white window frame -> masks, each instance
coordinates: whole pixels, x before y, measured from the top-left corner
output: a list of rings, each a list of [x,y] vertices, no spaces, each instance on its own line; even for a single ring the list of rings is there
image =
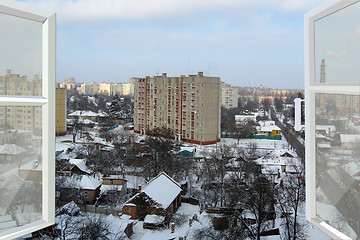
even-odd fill
[[[315,41],[314,27],[315,21],[338,11],[360,1],[360,0],[337,0],[336,2],[332,1],[326,3],[316,8],[305,14],[304,19],[304,57],[305,91],[305,133],[306,137],[305,146],[306,172],[306,219],[333,239],[352,239],[320,219],[316,215],[316,165],[315,161],[316,157],[315,147],[315,97],[316,93],[338,94],[359,95],[360,91],[359,83],[350,84],[332,83],[316,83],[314,78],[315,74],[315,52],[314,39]]]
[[[33,106],[42,107],[42,173],[42,219],[22,226],[5,231],[0,234],[0,240],[7,239],[13,239],[55,224],[55,107],[56,57],[56,17],[55,13],[49,13],[35,8],[27,4],[10,0],[2,0],[0,4],[0,13],[10,15],[35,21],[42,23],[42,96],[0,96],[0,106]]]

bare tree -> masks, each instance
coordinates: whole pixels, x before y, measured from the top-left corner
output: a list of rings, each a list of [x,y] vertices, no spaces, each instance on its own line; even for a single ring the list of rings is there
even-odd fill
[[[234,217],[239,221],[242,228],[247,234],[247,237],[254,239],[260,239],[260,235],[262,231],[269,227],[270,223],[269,221],[275,218],[274,202],[274,196],[272,184],[265,175],[261,174],[260,166],[251,160],[241,160],[239,170],[231,175],[230,184],[227,192],[230,206],[245,210],[244,213],[248,213],[252,215],[253,219],[249,220],[245,214],[239,214]]]
[[[278,210],[281,215],[283,220],[282,223],[286,234],[284,238],[288,240],[295,239],[306,239],[306,236],[303,230],[304,226],[299,222],[299,210],[300,206],[305,200],[305,189],[304,172],[304,168],[300,166],[293,164],[293,168],[297,169],[298,174],[287,175],[281,178],[281,184],[277,186],[277,190]]]
[[[143,159],[143,166],[145,174],[145,177],[149,179],[155,176],[160,172],[163,171],[171,175],[175,174],[179,168],[179,159],[172,154],[177,150],[177,147],[173,141],[164,138],[158,137],[147,137],[145,144],[148,150],[147,154]]]
[[[100,217],[96,218],[87,218],[83,223],[78,229],[77,235],[78,239],[91,240],[106,240],[110,239],[110,233],[111,235],[110,228],[110,224],[104,219]]]
[[[203,152],[204,157],[209,158],[204,164],[204,174],[205,180],[203,186],[205,196],[204,200],[207,205],[214,207],[218,206],[222,207],[226,206],[226,194],[227,182],[226,177],[229,165],[229,160],[234,157],[235,153],[235,147],[225,144],[219,144],[214,151],[208,152]]]
[[[247,148],[246,155],[247,159],[251,160],[255,160],[259,157],[258,150],[258,146],[256,142],[250,142],[249,145],[248,150]]]

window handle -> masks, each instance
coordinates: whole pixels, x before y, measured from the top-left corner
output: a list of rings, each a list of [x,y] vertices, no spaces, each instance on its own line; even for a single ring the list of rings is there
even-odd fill
[[[305,101],[305,100],[300,98],[296,98],[294,99],[295,105],[295,125],[294,127],[295,131],[300,131],[306,126],[302,125],[301,124],[301,112],[302,114],[301,107],[301,103]]]

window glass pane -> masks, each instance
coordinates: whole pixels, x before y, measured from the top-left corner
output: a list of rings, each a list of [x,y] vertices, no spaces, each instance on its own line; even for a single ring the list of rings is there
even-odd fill
[[[41,23],[25,19],[4,14],[0,14],[0,51],[1,55],[0,60],[0,95],[7,95],[38,96],[42,95],[42,83],[41,79],[42,67],[42,25]]]
[[[20,226],[42,219],[42,157],[41,153],[42,149],[41,124],[41,107],[0,107],[0,187],[1,191],[0,198],[0,232],[15,227]]]
[[[315,58],[314,62],[315,66],[315,74],[314,78],[316,83],[359,83],[360,79],[360,72],[358,67],[360,60],[360,4],[359,2],[316,21],[314,26],[315,30],[314,34],[315,38]]]
[[[360,216],[359,212],[360,206],[360,108],[360,95],[351,95],[333,94],[317,93],[315,101],[316,105],[315,117],[316,127],[316,166],[316,189],[317,208],[316,212],[318,217],[353,239],[358,239],[360,236]]]

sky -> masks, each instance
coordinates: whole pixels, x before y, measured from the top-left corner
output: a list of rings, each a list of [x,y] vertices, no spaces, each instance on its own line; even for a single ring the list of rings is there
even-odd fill
[[[360,16],[360,3],[358,2],[340,11],[336,12],[315,22],[315,28],[316,32],[315,37],[315,81],[320,84],[321,68],[321,61],[325,59],[325,83],[352,83],[357,82],[360,77],[360,72],[358,71],[360,59],[360,50],[359,46],[360,42],[360,24],[359,20]]]
[[[75,77],[76,82],[128,82],[131,77],[141,77],[159,75],[164,72],[171,76],[194,74],[201,71],[207,76],[220,77],[222,81],[237,86],[248,86],[255,87],[261,85],[272,88],[304,89],[303,58],[303,18],[305,13],[327,0],[127,0],[21,0],[25,2],[55,12],[57,16],[57,82],[63,82],[65,77]]]

